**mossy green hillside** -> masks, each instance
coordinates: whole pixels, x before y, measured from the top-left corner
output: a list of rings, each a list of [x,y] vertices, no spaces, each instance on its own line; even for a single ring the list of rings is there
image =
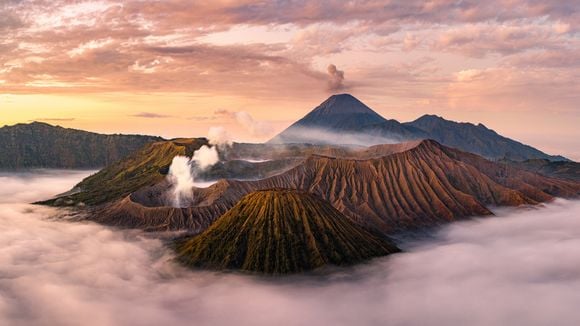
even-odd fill
[[[74,205],[81,203],[88,205],[97,205],[119,199],[143,187],[160,182],[165,176],[173,159],[177,155],[192,155],[194,151],[207,144],[207,140],[203,138],[194,138],[192,139],[178,139],[167,141],[162,141],[149,144],[126,158],[107,167],[95,174],[86,178],[75,187],[79,191],[73,194],[50,200],[42,203],[59,206],[64,205]]]

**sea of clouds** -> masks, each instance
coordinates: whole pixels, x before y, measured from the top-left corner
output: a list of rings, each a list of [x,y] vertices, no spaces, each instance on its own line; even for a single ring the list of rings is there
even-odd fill
[[[121,231],[91,223],[67,222],[55,218],[62,212],[49,208],[26,204],[67,190],[90,172],[38,171],[18,174],[0,173],[0,325],[297,325],[580,325],[580,202],[560,200],[539,208],[497,211],[498,216],[453,224],[440,230],[430,239],[405,244],[407,252],[380,259],[355,268],[339,269],[328,275],[304,276],[272,279],[233,274],[185,270],[173,262],[171,254],[155,236],[137,231]]]

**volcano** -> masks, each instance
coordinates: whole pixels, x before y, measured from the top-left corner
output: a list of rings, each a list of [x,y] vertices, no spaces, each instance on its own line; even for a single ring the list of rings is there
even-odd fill
[[[390,144],[375,146],[362,150],[346,152],[347,156],[329,156],[313,154],[285,172],[261,180],[247,181],[229,179],[220,181],[207,188],[193,188],[192,207],[180,208],[167,207],[163,200],[170,186],[159,174],[156,182],[135,188],[129,195],[96,207],[87,218],[105,224],[150,230],[187,230],[193,232],[202,232],[247,194],[259,190],[281,188],[309,192],[325,200],[356,224],[385,234],[438,225],[475,216],[490,215],[489,206],[508,206],[531,205],[552,200],[555,196],[566,197],[577,197],[580,193],[580,182],[546,177],[505,164],[489,161],[479,156],[447,147],[431,140],[425,140],[398,144]],[[122,175],[97,175],[93,178],[100,180],[102,185],[111,182],[122,183]],[[109,177],[117,181],[107,181]],[[77,194],[73,198],[83,197]]]
[[[390,142],[394,140],[416,139],[426,135],[421,131],[412,127],[407,127],[394,120],[387,120],[350,94],[337,94],[330,97],[301,119],[297,121],[281,133],[268,142],[272,144],[284,143],[336,144],[359,145],[369,145]]]
[[[368,146],[389,143],[397,143],[421,139],[432,139],[444,145],[479,155],[491,160],[504,159],[519,161],[531,159],[547,159],[551,161],[568,161],[565,157],[547,154],[533,147],[503,136],[481,124],[451,121],[435,115],[425,115],[411,122],[402,123],[393,119],[386,119],[350,94],[338,94],[330,97],[301,119],[297,121],[267,143],[272,144],[296,144],[300,143],[315,144],[349,145]]]
[[[226,269],[269,274],[282,274],[308,271],[328,264],[339,265],[350,265],[364,261],[374,257],[386,255],[400,251],[397,247],[385,238],[372,233],[355,224],[325,201],[310,193],[287,190],[265,190],[248,194],[200,235],[177,241],[176,248],[178,260],[190,266],[214,269]]]
[[[337,131],[357,129],[362,125],[378,124],[387,121],[387,120],[350,94],[333,95],[326,100],[301,119],[294,123],[289,129],[300,127],[303,128],[318,128]]]

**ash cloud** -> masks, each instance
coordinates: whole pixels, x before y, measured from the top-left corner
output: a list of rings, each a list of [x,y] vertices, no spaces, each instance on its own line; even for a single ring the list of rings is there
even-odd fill
[[[338,70],[336,66],[334,64],[330,64],[327,68],[328,81],[327,82],[327,90],[331,92],[334,92],[346,90],[347,88],[344,84],[344,71],[340,70]]]
[[[0,192],[0,325],[87,325],[91,326],[160,325],[440,325],[579,325],[580,321],[577,305],[580,299],[580,202],[559,200],[540,208],[497,211],[498,217],[453,224],[437,232],[432,240],[406,244],[407,252],[376,260],[357,268],[340,269],[329,275],[291,277],[274,279],[233,274],[185,270],[173,262],[171,253],[153,235],[135,231],[121,231],[91,223],[70,223],[46,218],[59,212],[53,209],[20,203],[45,198],[66,190],[82,178],[82,174],[46,171],[40,174],[0,175],[3,186]]]

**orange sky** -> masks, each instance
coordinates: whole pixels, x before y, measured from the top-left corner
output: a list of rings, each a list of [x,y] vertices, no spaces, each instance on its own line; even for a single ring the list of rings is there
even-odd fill
[[[50,1],[3,0],[0,4],[0,125],[41,120],[54,124],[102,132],[145,133],[166,136],[203,136],[211,125],[224,125],[238,139],[250,141],[265,140],[302,116],[333,93],[348,91],[386,117],[408,122],[426,113],[442,115],[448,119],[482,123],[502,134],[530,144],[552,154],[562,154],[580,161],[580,78],[580,5],[572,1],[500,0],[484,1],[276,1],[181,1],[177,0],[79,1],[60,0]],[[337,70],[327,70],[332,63]]]

